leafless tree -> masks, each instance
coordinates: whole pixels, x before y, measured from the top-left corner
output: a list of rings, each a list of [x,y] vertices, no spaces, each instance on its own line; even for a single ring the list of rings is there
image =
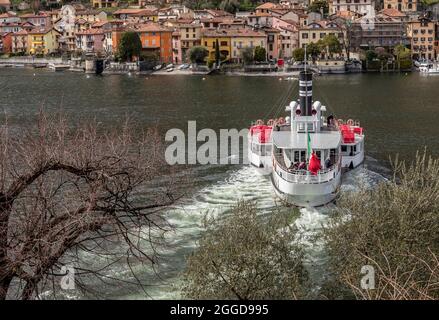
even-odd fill
[[[105,255],[109,266],[121,257],[112,257],[110,242],[122,245],[125,250],[129,268],[133,259],[153,264],[157,262],[156,246],[160,244],[164,232],[170,228],[162,214],[163,209],[176,201],[181,195],[177,189],[178,184],[164,160],[163,145],[157,130],[151,129],[140,134],[131,130],[128,121],[120,130],[106,131],[95,122],[73,128],[63,116],[49,118],[41,113],[35,126],[20,132],[5,122],[0,128],[0,299],[13,298],[30,299],[39,298],[42,289],[59,282],[61,266],[73,262],[83,276],[87,274],[103,278],[102,270],[81,268],[84,255]],[[80,288],[85,289],[85,285],[78,276],[75,280]]]

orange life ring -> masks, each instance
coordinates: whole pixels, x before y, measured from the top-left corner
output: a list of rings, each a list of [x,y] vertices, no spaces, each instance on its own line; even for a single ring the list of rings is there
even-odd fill
[[[277,123],[281,124],[285,124],[285,119],[282,117],[280,117],[277,122]]]
[[[263,125],[264,123],[264,121],[260,119],[259,118],[256,122],[256,125]]]
[[[352,119],[348,119],[346,123],[347,125],[352,126],[354,125],[354,121]]]
[[[268,127],[269,126],[273,126],[274,124],[274,120],[273,119],[269,119],[267,122]]]

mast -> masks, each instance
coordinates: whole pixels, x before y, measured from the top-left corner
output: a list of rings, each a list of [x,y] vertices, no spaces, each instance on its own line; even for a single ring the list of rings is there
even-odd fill
[[[307,146],[306,161],[308,164],[309,160],[309,141],[308,122],[308,114],[306,113],[307,118],[305,124],[305,129],[307,142]],[[304,60],[305,64],[304,69],[305,75],[307,72],[307,50],[306,52],[307,47],[305,43],[304,54],[305,52]],[[308,97],[307,99],[308,93],[308,86],[306,83],[305,90],[305,97],[306,95],[305,104],[305,110],[308,110]]]

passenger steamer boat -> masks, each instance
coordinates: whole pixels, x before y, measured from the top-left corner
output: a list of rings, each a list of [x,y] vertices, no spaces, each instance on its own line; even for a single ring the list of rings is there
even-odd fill
[[[318,101],[312,101],[312,73],[306,70],[299,73],[299,100],[291,102],[286,108],[289,116],[282,118],[269,120],[266,125],[261,119],[249,129],[249,162],[261,173],[270,173],[272,184],[277,196],[289,203],[299,206],[321,206],[333,201],[339,189],[341,182],[342,171],[360,166],[364,159],[364,134],[363,129],[358,121],[335,119],[332,115],[325,117],[326,108]]]

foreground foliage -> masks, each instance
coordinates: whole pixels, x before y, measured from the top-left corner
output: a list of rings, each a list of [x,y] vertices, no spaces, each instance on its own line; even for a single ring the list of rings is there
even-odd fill
[[[324,230],[324,235],[327,241],[334,281],[330,286],[328,298],[339,298],[354,297],[362,299],[439,299],[439,160],[432,158],[425,153],[417,156],[415,161],[409,165],[398,161],[394,162],[395,174],[392,180],[381,184],[377,188],[360,190],[360,192],[346,195],[338,203],[339,209],[332,225]],[[375,271],[375,289],[364,290],[360,284],[362,279],[361,268],[365,265],[371,265]]]
[[[296,233],[288,224],[287,216],[277,212],[267,221],[256,215],[257,209],[253,203],[245,202],[240,202],[232,210],[231,215],[221,219],[206,218],[205,223],[206,232],[200,241],[198,249],[189,257],[183,290],[184,295],[188,298],[197,299],[296,299],[304,296],[307,274],[302,264],[303,252],[295,243]]]

